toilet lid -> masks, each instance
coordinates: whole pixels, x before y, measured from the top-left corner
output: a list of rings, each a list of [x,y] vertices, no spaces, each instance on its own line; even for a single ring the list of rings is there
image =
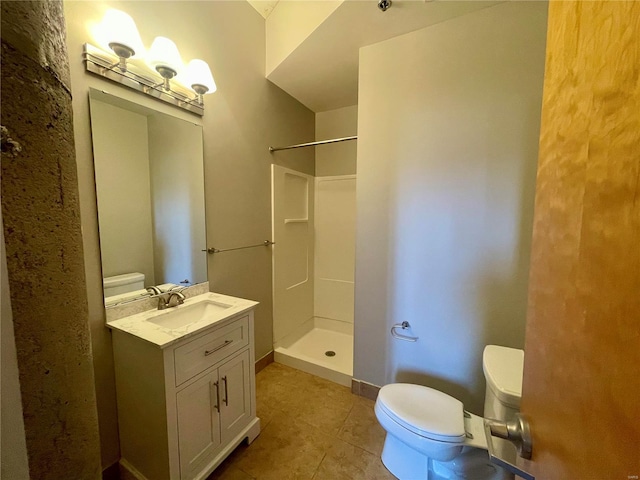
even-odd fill
[[[377,401],[384,412],[396,422],[416,434],[433,440],[454,443],[459,443],[463,441],[465,436],[463,406],[462,402],[442,392],[424,386],[409,384],[390,384],[381,388],[378,395]]]

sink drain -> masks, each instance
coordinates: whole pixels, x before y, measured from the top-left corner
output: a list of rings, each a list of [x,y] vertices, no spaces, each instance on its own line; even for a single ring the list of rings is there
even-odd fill
[[[325,356],[330,357],[332,357],[336,355],[335,351],[332,351],[330,350],[325,352]]]

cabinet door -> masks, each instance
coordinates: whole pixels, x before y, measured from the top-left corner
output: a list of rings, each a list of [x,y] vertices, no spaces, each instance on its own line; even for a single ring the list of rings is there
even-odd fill
[[[250,386],[249,351],[247,350],[222,365],[219,369],[221,404],[220,411],[222,443],[231,439],[243,428],[250,417]]]
[[[211,459],[217,447],[221,444],[220,429],[220,416],[219,412],[221,397],[220,385],[218,379],[218,372],[215,371],[193,383],[177,393],[178,443],[180,463],[180,476],[182,480],[190,479],[203,468],[206,462]]]

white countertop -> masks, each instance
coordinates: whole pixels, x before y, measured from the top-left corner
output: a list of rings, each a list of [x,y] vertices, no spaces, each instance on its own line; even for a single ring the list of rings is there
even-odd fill
[[[107,322],[107,327],[113,330],[118,330],[132,335],[163,348],[196,334],[231,317],[247,312],[255,307],[259,302],[210,292],[185,299],[184,304],[163,310],[154,309],[119,319]],[[202,301],[209,301],[231,305],[218,315],[212,315],[201,321],[177,328],[167,328],[149,321],[153,319],[158,319],[163,316],[178,312]]]

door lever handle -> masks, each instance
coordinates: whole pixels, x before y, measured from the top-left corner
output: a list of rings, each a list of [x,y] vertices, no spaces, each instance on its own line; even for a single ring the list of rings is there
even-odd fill
[[[529,423],[525,417],[518,412],[514,419],[506,422],[487,418],[484,419],[484,428],[488,451],[492,463],[497,464],[526,480],[535,480],[534,476],[522,470],[517,466],[507,460],[499,457],[493,441],[493,436],[507,440],[513,444],[517,450],[519,456],[526,459],[531,459],[533,447]]]

